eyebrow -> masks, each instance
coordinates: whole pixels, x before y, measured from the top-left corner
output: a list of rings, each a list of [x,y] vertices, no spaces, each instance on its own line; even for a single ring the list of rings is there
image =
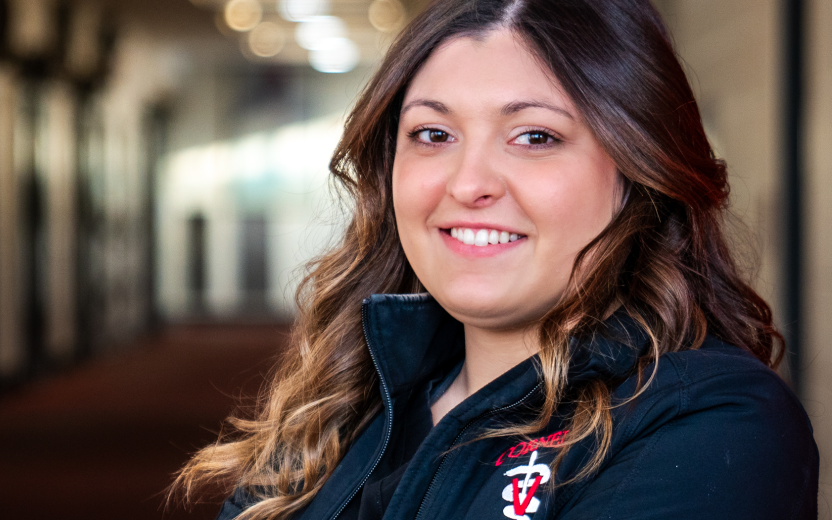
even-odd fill
[[[420,106],[430,108],[444,115],[448,115],[452,112],[449,107],[439,101],[424,99],[416,99],[403,107],[399,115],[405,115],[403,114],[412,108]]]
[[[574,116],[566,110],[560,107],[542,101],[538,101],[520,101],[509,103],[502,108],[501,113],[504,116],[512,115],[527,108],[543,108],[560,114],[570,119],[575,120]]]
[[[541,101],[534,100],[532,101],[518,101],[507,104],[501,110],[501,115],[508,116],[529,108],[543,108],[560,114],[570,119],[574,120],[575,118],[570,112],[560,107]],[[453,111],[446,105],[438,101],[426,99],[417,99],[412,101],[403,107],[400,113],[402,115],[411,109],[420,106],[429,108],[444,115],[449,115]]]

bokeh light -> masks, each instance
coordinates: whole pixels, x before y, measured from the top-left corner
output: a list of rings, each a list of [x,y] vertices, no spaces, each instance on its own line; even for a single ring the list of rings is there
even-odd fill
[[[371,23],[377,30],[384,32],[391,32],[397,30],[403,25],[405,18],[405,8],[399,0],[374,0],[369,9],[368,16]]]
[[[356,67],[360,58],[360,53],[356,44],[348,38],[330,38],[321,42],[316,49],[309,52],[309,60],[312,67],[321,72],[330,73],[341,73],[348,72]]]
[[[226,5],[224,11],[224,16],[226,24],[232,29],[236,31],[243,32],[251,30],[261,22],[263,14],[263,10],[262,6],[258,0],[230,0]]]
[[[275,23],[266,21],[259,24],[249,33],[248,38],[249,50],[256,56],[264,58],[272,57],[280,53],[284,46],[285,42],[285,33],[282,27]]]
[[[297,22],[304,21],[312,17],[326,15],[330,13],[330,0],[279,0],[278,5],[278,9],[282,17],[290,21]]]
[[[333,16],[316,16],[297,24],[295,32],[295,39],[300,46],[308,50],[314,50],[318,48],[327,40],[333,38],[345,38],[347,35],[347,29],[346,25],[340,18]]]

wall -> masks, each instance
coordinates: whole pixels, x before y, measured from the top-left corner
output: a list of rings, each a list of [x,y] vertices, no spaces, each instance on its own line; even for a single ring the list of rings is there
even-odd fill
[[[804,216],[806,223],[806,299],[805,303],[807,328],[802,370],[806,381],[804,403],[812,419],[821,455],[821,485],[819,501],[820,519],[832,519],[832,425],[832,352],[829,347],[832,342],[832,234],[832,143],[832,30],[832,3],[827,0],[809,0],[807,4],[807,81],[807,100],[806,181],[805,185],[806,205]]]
[[[779,2],[775,0],[666,0],[660,4],[700,106],[705,126],[717,154],[728,162],[736,247],[751,271],[757,290],[773,305],[776,315],[780,302],[780,289],[777,284],[781,262],[779,240],[781,215],[779,202],[780,138],[778,132],[780,127]],[[760,265],[755,273],[754,264]]]
[[[58,3],[51,0],[16,0],[9,2],[11,19],[0,27],[0,392],[23,381],[61,369],[102,350],[118,348],[148,329],[152,320],[152,263],[147,258],[152,245],[149,209],[152,205],[146,129],[149,113],[177,78],[175,63],[170,60],[171,49],[138,25],[106,19],[95,3],[67,4],[66,16],[58,16]]]
[[[18,282],[18,216],[17,197],[18,189],[13,151],[14,147],[14,116],[17,91],[14,71],[7,65],[0,67],[0,245],[0,324],[0,380],[15,376],[23,370],[25,359],[21,321],[22,312],[19,295],[20,288]]]

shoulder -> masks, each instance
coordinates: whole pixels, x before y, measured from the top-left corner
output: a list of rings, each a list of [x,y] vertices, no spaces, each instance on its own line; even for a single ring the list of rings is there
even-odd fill
[[[625,416],[639,408],[645,413],[663,410],[667,417],[689,415],[728,406],[736,415],[748,418],[752,415],[759,421],[775,423],[788,418],[796,428],[803,429],[805,434],[812,435],[811,424],[797,397],[778,374],[745,350],[708,336],[702,346],[698,349],[665,354],[655,363],[647,367],[642,375],[643,380],[649,382],[640,395],[635,399],[634,406],[624,407]],[[614,398],[623,401],[635,394],[638,387],[638,377],[632,377],[614,391]],[[706,420],[711,415],[707,414],[701,417]]]
[[[614,391],[613,402],[624,403],[613,411],[613,417],[619,427],[618,441],[625,442],[632,437],[647,435],[671,423],[697,429],[715,428],[731,430],[733,437],[739,432],[753,436],[736,441],[766,443],[760,436],[773,442],[799,442],[804,445],[814,444],[811,423],[798,399],[781,377],[747,351],[709,336],[699,349],[672,353],[661,356],[657,363],[647,367],[642,375],[647,384],[632,402],[627,402],[638,390],[638,377],[631,377]]]
[[[613,438],[607,462],[595,481],[582,494],[584,499],[593,498],[575,510],[581,510],[589,504],[614,506],[624,519],[629,507],[634,518],[653,518],[644,511],[647,502],[655,502],[657,518],[667,517],[664,513],[680,518],[719,518],[740,513],[741,518],[810,518],[816,503],[818,471],[818,454],[809,420],[798,399],[777,374],[748,352],[709,337],[700,349],[663,355],[642,377],[652,378],[638,398],[628,401],[638,386],[636,377],[629,379],[614,391]]]
[[[748,351],[722,341],[709,335],[698,349],[669,353],[661,357],[659,363],[664,362],[665,369],[672,369],[678,380],[687,385],[695,385],[700,384],[712,378],[720,379],[726,377],[730,379],[746,377],[759,378],[760,383],[766,382],[789,395],[797,403],[797,399],[779,375]]]

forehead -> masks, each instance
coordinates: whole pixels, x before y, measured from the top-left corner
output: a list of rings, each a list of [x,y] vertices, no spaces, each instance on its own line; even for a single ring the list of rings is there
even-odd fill
[[[476,103],[481,107],[483,103],[501,105],[519,100],[533,99],[555,103],[566,108],[572,108],[572,102],[564,92],[557,79],[549,70],[542,67],[538,59],[529,52],[523,42],[509,30],[502,29],[488,32],[481,38],[465,37],[455,38],[440,46],[428,59],[412,81],[405,96],[405,104],[414,99],[437,99],[464,106]]]

